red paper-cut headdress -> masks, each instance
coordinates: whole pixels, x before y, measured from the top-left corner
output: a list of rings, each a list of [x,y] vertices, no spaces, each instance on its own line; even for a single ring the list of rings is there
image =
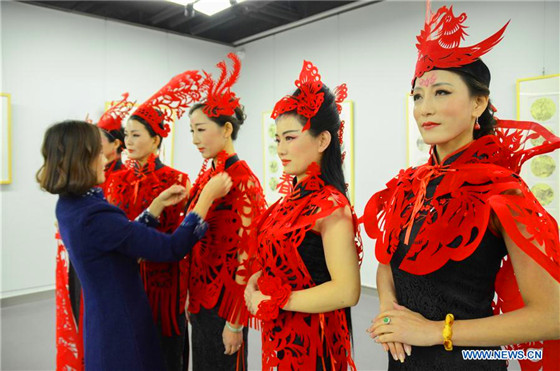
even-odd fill
[[[502,40],[503,34],[509,23],[509,21],[495,34],[476,44],[468,47],[459,47],[460,44],[467,34],[464,29],[468,27],[462,25],[468,16],[464,13],[455,18],[453,12],[453,7],[448,8],[445,6],[441,7],[435,14],[431,12],[430,5],[430,1],[427,0],[426,19],[424,28],[417,37],[417,42],[418,56],[414,78],[421,77],[424,73],[433,69],[445,69],[461,67],[474,62],[489,51]]]
[[[133,115],[141,117],[150,125],[154,132],[162,137],[166,137],[170,131],[169,123],[173,121],[175,115],[178,120],[191,104],[200,100],[200,91],[201,75],[195,70],[188,70],[174,77],[163,87],[139,107],[134,111]]]
[[[237,82],[240,72],[241,66],[241,62],[235,53],[229,53],[228,57],[233,63],[232,71],[228,74],[226,62],[222,61],[216,65],[221,71],[220,78],[215,82],[210,73],[203,71],[205,76],[200,89],[206,94],[205,101],[205,105],[202,111],[209,117],[216,117],[224,115],[229,116],[234,116],[236,108],[240,106],[239,100],[236,96],[234,92],[231,91],[231,87]]]
[[[122,120],[127,116],[130,111],[134,106],[135,102],[128,101],[129,94],[130,93],[126,92],[122,94],[123,99],[119,101],[113,103],[109,109],[105,112],[99,120],[97,124],[98,127],[105,130],[109,132],[116,130],[120,130],[122,127]]]
[[[295,110],[298,114],[308,119],[302,131],[307,131],[310,127],[310,119],[316,115],[320,108],[324,100],[324,93],[320,91],[323,86],[317,67],[311,62],[304,60],[303,66],[298,80],[295,81],[296,87],[300,90],[300,94],[296,96],[289,95],[284,97],[276,103],[272,113],[271,118],[275,119],[283,113]],[[335,94],[338,114],[343,110],[340,104],[347,96],[347,88],[345,83],[335,88]]]

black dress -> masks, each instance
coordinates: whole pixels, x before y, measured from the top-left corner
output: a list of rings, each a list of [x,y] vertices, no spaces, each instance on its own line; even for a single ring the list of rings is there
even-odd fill
[[[411,310],[419,313],[429,320],[443,321],[448,313],[452,313],[456,320],[463,320],[489,317],[493,315],[492,306],[494,295],[494,284],[501,262],[507,251],[503,238],[487,230],[479,246],[471,256],[459,262],[450,260],[441,268],[429,274],[423,275],[414,275],[398,269],[409,248],[404,242],[405,230],[400,234],[400,243],[390,262],[396,292],[397,302]],[[471,360],[463,360],[461,350],[476,349],[499,350],[501,347],[479,347],[469,346],[465,347],[453,346],[453,351],[446,351],[442,345],[427,347],[412,346],[412,356],[406,356],[404,363],[394,360],[389,352],[389,370],[469,370],[507,370],[507,361]],[[436,177],[429,182],[426,189],[426,200],[433,196],[442,177]],[[418,218],[412,228],[411,241],[413,241],[422,224],[422,218]],[[458,153],[447,160],[445,164],[453,162],[462,153]]]
[[[327,267],[322,238],[320,234],[312,230],[306,232],[304,239],[298,248],[298,252],[310,275],[317,286],[322,284],[331,280],[331,277]],[[318,371],[332,371],[330,357],[325,356],[323,360],[318,359],[316,369]],[[351,329],[350,312],[350,308],[346,308],[346,315],[349,327]],[[283,352],[278,352],[278,358],[283,359]],[[328,354],[326,347],[324,348],[324,354]]]

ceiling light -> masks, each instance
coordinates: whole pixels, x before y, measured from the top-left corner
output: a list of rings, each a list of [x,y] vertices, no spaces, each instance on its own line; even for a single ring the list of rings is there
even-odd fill
[[[231,6],[230,0],[199,0],[194,3],[194,9],[198,12],[204,13],[209,16],[211,16],[228,8]]]
[[[198,12],[211,16],[226,9],[235,4],[237,4],[247,1],[245,0],[188,0],[167,0],[167,1],[185,6],[189,5],[194,6],[194,9]]]

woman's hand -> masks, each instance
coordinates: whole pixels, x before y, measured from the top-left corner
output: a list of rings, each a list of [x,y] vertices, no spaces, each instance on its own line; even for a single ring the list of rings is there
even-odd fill
[[[184,199],[187,195],[186,188],[180,185],[175,184],[170,187],[162,192],[160,194],[157,198],[161,203],[164,208],[170,206],[175,205]]]
[[[386,352],[389,351],[395,361],[399,361],[403,362],[407,355],[410,356],[412,351],[412,347],[408,344],[404,344],[399,342],[388,342],[386,343],[381,343],[381,345]],[[381,305],[380,309],[380,313],[382,313],[393,308],[393,302],[388,303],[390,304],[385,305]],[[372,322],[372,326],[365,331],[371,333],[374,322],[375,324],[375,318],[370,322]],[[373,334],[371,337],[374,338]]]
[[[227,323],[226,324],[223,330],[222,337],[225,350],[224,354],[228,355],[232,355],[241,349],[243,342],[243,332],[234,332],[229,329]],[[229,325],[234,328],[240,328],[243,326],[233,325],[230,323]]]
[[[223,197],[229,192],[232,186],[232,181],[230,176],[226,172],[222,172],[212,177],[209,181],[204,187],[201,193],[201,198],[207,198],[208,200],[213,202],[215,199]]]
[[[270,300],[271,296],[265,295],[261,292],[262,291],[256,290],[250,296],[249,300],[248,309],[251,313],[251,314],[255,315],[258,310],[259,306],[260,303],[266,300]]]
[[[256,291],[258,291],[258,287],[257,283],[258,279],[262,274],[262,271],[258,271],[250,277],[247,283],[244,293],[245,302],[248,309],[250,308],[251,304],[251,300],[252,294]]]
[[[178,185],[173,185],[162,192],[153,200],[148,209],[149,213],[156,217],[156,218],[160,216],[163,211],[164,207],[175,205],[181,201],[187,196],[187,192],[185,187]]]
[[[372,338],[376,338],[375,342],[382,343],[386,343],[395,342],[417,346],[431,346],[441,344],[443,340],[442,333],[444,326],[444,321],[432,321],[428,320],[418,313],[414,312],[403,306],[393,303],[394,309],[380,313],[375,319],[371,327],[367,330]],[[389,319],[389,324],[384,321],[385,317]]]

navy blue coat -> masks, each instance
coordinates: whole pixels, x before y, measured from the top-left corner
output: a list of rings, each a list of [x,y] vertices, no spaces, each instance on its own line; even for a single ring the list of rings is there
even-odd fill
[[[190,213],[173,235],[164,234],[139,222],[131,222],[120,209],[107,203],[99,189],[82,196],[60,196],[56,206],[56,212],[60,233],[82,285],[84,296],[84,341],[86,370],[128,371],[164,370],[164,362],[151,311],[138,270],[137,259],[141,257],[154,262],[178,261],[184,257],[204,234],[206,225],[196,214]]]

